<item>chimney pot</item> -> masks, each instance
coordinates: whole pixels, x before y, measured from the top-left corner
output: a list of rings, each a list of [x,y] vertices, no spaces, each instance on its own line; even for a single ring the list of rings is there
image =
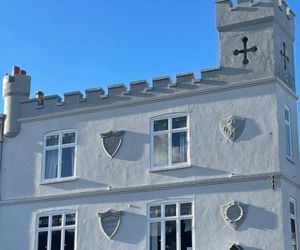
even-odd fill
[[[14,66],[13,69],[13,75],[20,75],[21,74],[21,70],[20,67],[16,66]]]

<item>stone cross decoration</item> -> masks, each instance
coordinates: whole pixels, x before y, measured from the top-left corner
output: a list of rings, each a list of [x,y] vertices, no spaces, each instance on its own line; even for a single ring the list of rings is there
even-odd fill
[[[241,40],[243,41],[243,45],[244,49],[242,50],[238,50],[238,49],[234,51],[234,55],[236,56],[240,54],[244,54],[243,64],[246,65],[249,63],[248,57],[248,53],[250,52],[254,52],[253,53],[257,51],[257,47],[256,46],[250,47],[252,48],[247,48],[247,45],[248,39],[249,38],[245,37]]]
[[[280,50],[280,52],[284,60],[284,69],[286,72],[287,68],[287,62],[288,64],[290,60],[286,53],[286,45],[287,44],[283,43],[283,50]]]

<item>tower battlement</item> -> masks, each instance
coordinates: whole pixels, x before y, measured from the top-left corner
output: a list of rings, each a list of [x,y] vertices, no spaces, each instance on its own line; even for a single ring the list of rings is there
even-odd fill
[[[216,0],[217,10],[217,27],[220,32],[241,28],[245,28],[246,26],[260,24],[264,22],[266,23],[271,22],[277,22],[288,33],[292,40],[294,40],[294,19],[295,15],[291,8],[287,4],[284,0],[261,0],[257,1],[251,0],[238,0],[237,5],[234,5],[231,0]]]

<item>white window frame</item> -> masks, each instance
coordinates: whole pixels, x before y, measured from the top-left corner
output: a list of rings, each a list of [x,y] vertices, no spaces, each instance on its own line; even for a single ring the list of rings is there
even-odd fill
[[[170,170],[175,169],[189,167],[191,166],[190,159],[190,127],[189,114],[186,112],[182,112],[178,113],[169,114],[158,116],[151,118],[150,122],[151,138],[151,150],[150,157],[151,155],[150,166],[150,171]],[[187,133],[187,161],[185,162],[177,163],[173,164],[172,161],[172,133],[177,132],[184,132],[186,131]],[[168,165],[156,166],[154,164],[154,137],[155,135],[159,135],[161,134],[168,134]],[[185,128],[172,129],[172,120],[173,118],[182,117],[182,116],[186,116],[186,121],[187,123]],[[154,122],[159,120],[163,120],[164,119],[168,119],[168,130],[154,132]]]
[[[286,134],[284,134],[285,142],[285,150],[286,156],[288,160],[292,160],[293,158],[293,148],[292,133],[292,129],[291,114],[291,110],[289,106],[285,104],[284,107],[284,133],[286,133],[286,126],[290,127],[289,128],[289,141],[290,142],[286,141]],[[286,110],[289,116],[289,120],[288,122],[285,118],[285,114]],[[290,146],[290,155],[288,154],[287,149],[287,145],[289,142]]]
[[[289,221],[290,233],[292,234],[291,230],[291,224],[290,220],[293,219],[295,222],[295,231],[296,237],[295,242],[296,250],[300,249],[298,247],[298,226],[297,213],[297,209],[296,200],[294,198],[290,197],[289,200]],[[291,202],[294,206],[294,213],[293,215],[290,211],[290,204]],[[294,246],[293,243],[292,235],[291,236],[291,246]]]
[[[51,232],[57,230],[62,230],[61,245],[61,249],[65,248],[62,248],[64,243],[65,230],[68,229],[75,229],[74,242],[74,250],[77,250],[77,238],[78,232],[77,234],[78,228],[77,229],[78,223],[78,211],[74,209],[67,209],[65,210],[58,210],[38,213],[36,217],[35,236],[35,250],[38,250],[38,240],[39,232],[47,232],[47,249],[44,250],[46,250],[50,249],[51,239],[52,235]],[[75,219],[75,225],[64,225],[65,221],[65,215],[67,214],[75,214],[76,218]],[[52,216],[54,215],[62,215],[62,225],[53,227],[52,224]],[[43,228],[39,228],[39,217],[49,216],[48,225],[48,227]]]
[[[69,181],[76,180],[76,169],[77,149],[77,131],[74,129],[66,129],[68,130],[63,130],[55,131],[44,134],[43,145],[43,150],[42,179],[42,184],[57,182]],[[62,149],[65,148],[71,147],[74,146],[74,158],[73,175],[71,176],[65,177],[61,177],[61,170],[62,164],[61,166],[62,158]],[[46,165],[46,150],[50,150],[52,149],[58,149],[58,172],[57,177],[53,178],[46,179],[45,177]],[[74,132],[75,134],[75,142],[73,143],[69,143],[64,146],[62,143],[62,135],[66,133],[72,133]],[[58,145],[50,146],[46,146],[46,140],[48,136],[52,136],[53,135],[59,135],[59,140]]]
[[[181,234],[180,230],[180,220],[185,219],[191,219],[192,221],[192,250],[196,250],[195,243],[195,221],[194,200],[192,199],[177,199],[175,200],[171,200],[152,202],[147,204],[147,250],[150,250],[150,240],[151,227],[150,229],[151,222],[161,222],[161,250],[165,250],[165,226],[164,222],[168,221],[172,221],[176,220],[176,240],[177,250],[181,250],[181,243],[180,239]],[[190,215],[180,215],[180,204],[182,204],[183,203],[191,203],[192,207],[192,214]],[[168,205],[174,205],[172,204],[176,204],[176,216],[169,217],[165,217],[165,206]],[[161,206],[161,217],[159,218],[150,218],[150,208],[154,206]]]

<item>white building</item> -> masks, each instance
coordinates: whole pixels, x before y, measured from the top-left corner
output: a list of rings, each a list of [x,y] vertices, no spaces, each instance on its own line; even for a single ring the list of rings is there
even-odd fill
[[[256,3],[245,0],[239,0],[238,6],[233,7],[228,0],[216,0],[217,18],[217,27],[220,34],[220,67],[203,70],[201,79],[195,79],[193,73],[178,74],[174,82],[168,77],[154,78],[150,88],[146,81],[131,82],[129,90],[123,85],[109,86],[106,94],[102,89],[88,89],[84,97],[80,92],[65,93],[63,100],[58,96],[49,96],[30,99],[30,76],[15,66],[12,75],[6,75],[3,80],[4,115],[1,119],[3,130],[2,143],[0,221],[0,250],[160,250],[232,250],[236,249],[255,250],[299,250],[299,221],[296,214],[300,214],[300,180],[294,64],[294,14],[283,0],[262,0]]]

